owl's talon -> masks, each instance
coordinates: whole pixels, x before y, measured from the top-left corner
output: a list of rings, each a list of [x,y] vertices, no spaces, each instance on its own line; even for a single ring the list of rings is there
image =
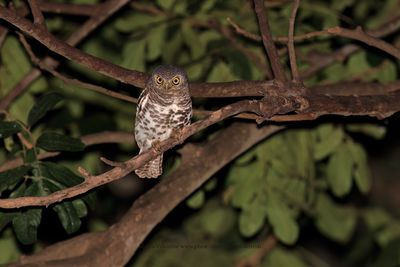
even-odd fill
[[[162,152],[161,146],[160,143],[162,143],[158,140],[156,140],[152,142],[151,146],[154,151],[159,154],[160,153]]]
[[[171,133],[170,137],[175,139],[175,140],[179,141],[179,144],[182,144],[183,142],[183,128],[177,128],[175,129],[171,132]]]

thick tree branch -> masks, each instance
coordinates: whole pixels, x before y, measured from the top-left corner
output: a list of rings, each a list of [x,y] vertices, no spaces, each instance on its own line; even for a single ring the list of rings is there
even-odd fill
[[[34,38],[51,50],[56,52],[70,60],[96,71],[102,74],[135,86],[142,87],[146,80],[147,76],[146,74],[133,70],[129,70],[110,63],[109,62],[91,55],[84,53],[80,50],[56,38],[46,30],[40,27],[36,27],[26,19],[18,16],[17,13],[11,10],[0,6],[0,18],[4,19],[20,29],[21,30]]]
[[[125,162],[122,167],[116,167],[102,174],[95,176],[89,175],[84,169],[80,168],[80,173],[86,176],[86,180],[81,184],[59,191],[47,196],[39,197],[24,197],[13,199],[0,199],[0,208],[17,208],[25,206],[34,206],[47,205],[80,195],[94,188],[121,178],[128,174],[135,169],[141,166],[159,154],[181,143],[190,136],[206,128],[211,125],[230,117],[243,112],[249,112],[256,113],[259,117],[258,122],[266,120],[276,114],[284,114],[295,111],[304,117],[309,118],[316,118],[323,115],[328,114],[342,115],[346,116],[353,115],[366,115],[376,117],[380,119],[387,117],[400,110],[400,90],[393,93],[385,95],[363,96],[337,96],[333,97],[328,95],[280,96],[269,96],[259,100],[243,100],[224,107],[212,113],[206,119],[198,121],[183,129],[180,138],[170,138],[160,143],[160,148],[156,151],[152,149]]]
[[[24,35],[19,34],[19,38],[25,49],[29,55],[31,59],[31,61],[41,69],[50,73],[67,84],[68,84],[84,88],[106,95],[110,96],[114,98],[137,104],[138,100],[136,98],[116,92],[97,85],[92,84],[88,83],[75,79],[69,78],[62,74],[56,71],[54,67],[46,65],[46,62],[36,57],[26,39]]]
[[[61,3],[56,3],[49,1],[44,1],[40,0],[40,9],[44,12],[54,13],[59,14],[76,15],[83,16],[92,16],[93,14],[94,7],[93,5],[85,4],[77,4],[67,3],[69,4]]]
[[[34,255],[21,258],[19,262],[11,266],[118,266],[124,266],[129,260],[155,226],[162,221],[165,216],[183,200],[199,187],[210,177],[229,162],[255,144],[281,129],[281,127],[273,126],[259,128],[255,124],[237,123],[221,131],[217,136],[201,146],[195,146],[188,143],[182,150],[182,164],[169,176],[161,179],[160,183],[138,198],[122,220],[104,232],[85,234],[51,246]],[[190,177],[186,173],[191,173]]]
[[[94,30],[103,22],[110,16],[113,14],[130,0],[109,0],[92,8],[92,17],[85,22],[82,26],[69,37],[66,41],[69,45],[75,46]],[[0,102],[0,110],[7,109],[14,99],[24,92],[27,87],[40,76],[41,72],[38,68],[34,68],[10,91]],[[44,61],[48,66],[53,67],[57,67],[59,63],[55,60],[49,57],[45,57]]]

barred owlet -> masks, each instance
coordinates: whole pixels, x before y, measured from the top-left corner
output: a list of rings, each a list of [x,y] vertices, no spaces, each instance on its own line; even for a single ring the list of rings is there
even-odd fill
[[[162,65],[156,68],[148,80],[139,98],[139,102],[135,122],[135,138],[141,153],[149,149],[155,141],[158,142],[169,138],[174,129],[178,129],[190,123],[192,112],[192,104],[189,92],[187,77],[185,71],[177,67],[170,65]],[[156,158],[140,168],[135,170],[136,174],[141,178],[155,178],[162,174],[162,165],[163,155],[161,154]]]

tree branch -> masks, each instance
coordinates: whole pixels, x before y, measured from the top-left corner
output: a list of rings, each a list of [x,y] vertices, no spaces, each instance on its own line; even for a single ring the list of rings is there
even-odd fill
[[[277,50],[273,41],[264,7],[264,0],[254,0],[254,7],[258,22],[262,40],[264,47],[269,59],[276,81],[280,84],[286,84],[287,81],[283,67],[280,61],[279,56]]]
[[[294,31],[296,14],[300,4],[300,0],[294,0],[294,2],[291,15],[289,22],[288,41],[287,45],[289,54],[290,63],[293,81],[296,83],[301,83],[301,80],[299,72],[297,67],[295,50],[294,43]]]
[[[384,41],[370,35],[364,32],[361,27],[358,27],[354,30],[347,29],[339,27],[335,27],[327,30],[325,31],[330,34],[344,37],[357,40],[386,52],[400,60],[400,49],[399,49],[392,45]]]
[[[134,143],[134,137],[133,133],[129,132],[117,132],[106,131],[98,133],[83,136],[79,139],[87,146],[99,144],[110,143]],[[2,172],[20,166],[24,163],[22,158],[18,158],[9,160],[0,165],[0,172]],[[45,158],[54,157],[60,154],[60,152],[46,152],[38,154],[38,160],[47,159]]]
[[[38,0],[28,0],[31,10],[34,19],[34,23],[37,27],[41,27],[46,28],[45,21],[38,2],[36,1]]]
[[[203,145],[199,146],[188,144],[182,149],[182,164],[170,175],[162,179],[159,183],[137,199],[129,210],[119,222],[103,232],[85,234],[53,245],[31,256],[22,257],[19,262],[11,266],[28,266],[32,265],[43,266],[124,266],[129,260],[155,226],[160,223],[171,210],[198,188],[210,177],[229,162],[255,144],[281,129],[281,127],[273,126],[259,128],[255,124],[241,123],[236,123],[223,130],[214,138]],[[191,173],[190,177],[186,173]]]
[[[107,76],[111,77],[120,81],[126,83],[139,87],[143,87],[147,77],[144,73],[133,70],[129,70],[119,66],[112,64],[107,61],[85,53],[78,49],[56,38],[46,30],[40,27],[36,27],[26,19],[18,16],[16,12],[0,6],[0,18],[4,19],[20,29],[21,30],[34,38],[51,50],[73,61]]]
[[[34,206],[47,205],[80,195],[94,188],[121,178],[128,174],[135,169],[141,166],[158,155],[175,146],[180,144],[190,136],[214,124],[227,118],[243,112],[250,112],[258,114],[261,117],[256,121],[261,122],[269,118],[276,114],[284,114],[295,111],[304,117],[313,119],[326,114],[342,115],[346,116],[353,115],[366,115],[376,117],[380,119],[387,117],[400,110],[400,91],[385,95],[363,96],[337,96],[333,97],[328,95],[280,96],[269,96],[259,100],[243,100],[224,107],[214,112],[207,118],[196,122],[184,128],[178,138],[172,137],[160,143],[160,147],[156,152],[153,148],[142,154],[136,156],[125,162],[122,167],[116,167],[102,174],[96,176],[88,175],[87,171],[81,168],[78,170],[87,178],[84,182],[78,185],[41,197],[24,197],[13,199],[0,199],[0,208],[17,208],[25,206]]]
[[[92,17],[85,22],[81,27],[68,38],[66,42],[74,47],[76,45],[95,29],[110,16],[113,14],[130,0],[109,0],[92,8]],[[0,110],[7,109],[14,99],[24,92],[27,87],[41,75],[40,69],[34,68],[27,74],[21,80],[0,102]],[[45,57],[44,61],[47,65],[53,67],[57,67],[59,63],[55,60],[49,57]]]

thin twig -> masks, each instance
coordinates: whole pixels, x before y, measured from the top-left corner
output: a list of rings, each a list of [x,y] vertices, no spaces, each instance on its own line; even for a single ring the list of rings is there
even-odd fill
[[[47,71],[67,84],[89,89],[90,90],[118,99],[137,104],[138,100],[136,98],[126,95],[118,93],[100,86],[84,82],[77,79],[68,78],[55,70],[55,69],[51,67],[46,65],[46,62],[36,57],[26,39],[22,34],[19,34],[19,38],[31,59],[33,63],[37,65],[41,69]]]
[[[46,27],[44,18],[40,8],[40,6],[37,0],[28,0],[34,20],[34,24],[38,27]]]
[[[296,14],[300,4],[300,0],[294,0],[292,11],[289,22],[288,41],[287,45],[290,63],[292,74],[293,81],[296,83],[301,83],[301,80],[299,72],[297,67],[295,50],[293,37],[294,39],[294,31]]]
[[[114,143],[135,143],[134,135],[130,132],[118,132],[104,131],[106,132],[101,132],[93,134],[86,135],[81,137],[81,141],[86,145],[84,146],[90,146],[99,144]],[[0,172],[6,171],[15,168],[24,164],[23,159],[21,158],[16,158],[11,160],[6,161],[0,165]],[[44,152],[37,155],[38,160],[42,160],[47,158],[59,156],[60,152]]]
[[[237,267],[255,267],[260,266],[262,261],[267,254],[278,244],[278,240],[275,236],[271,234],[262,242],[260,248],[258,249],[252,254],[247,258],[239,262],[236,266]]]
[[[364,32],[361,27],[357,27],[355,30],[347,29],[339,27],[335,27],[327,30],[327,33],[348,38],[357,40],[362,42],[366,44],[377,48],[390,54],[400,60],[400,49],[395,47],[395,46],[388,43]]]
[[[265,50],[268,56],[269,61],[270,61],[274,76],[278,84],[286,84],[287,82],[284,70],[279,58],[277,50],[273,41],[268,22],[266,13],[264,9],[264,0],[254,0],[254,7],[255,11],[258,21],[261,36]]]

